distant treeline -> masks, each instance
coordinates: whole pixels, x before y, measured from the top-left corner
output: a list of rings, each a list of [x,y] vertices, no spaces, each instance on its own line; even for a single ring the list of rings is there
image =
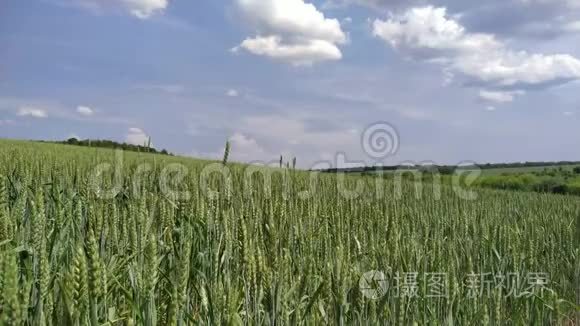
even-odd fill
[[[337,168],[322,170],[322,172],[333,173],[341,172],[342,173],[368,173],[385,171],[383,172],[402,170],[416,170],[428,172],[433,171],[437,171],[441,174],[453,174],[458,169],[466,170],[476,168],[484,170],[495,169],[508,169],[544,167],[555,167],[573,165],[580,165],[580,161],[560,161],[558,162],[528,162],[506,163],[490,163],[479,165],[464,165],[460,166],[452,165],[406,165],[384,166],[361,167],[345,168]]]
[[[500,173],[488,175],[483,174],[470,186],[515,191],[523,191],[580,196],[580,166],[565,169],[565,166],[580,165],[575,162],[559,162],[555,163],[534,163],[530,165],[516,164],[499,164],[489,168],[485,167],[490,165],[479,166],[482,170],[491,169],[500,169]],[[378,174],[376,169],[352,169],[343,173],[357,172],[364,176],[379,177],[391,180],[406,180],[412,182],[424,182],[428,183],[437,182],[448,185],[452,185],[454,171],[458,168],[454,166],[403,166],[399,167],[389,167],[389,170],[398,172]],[[525,167],[545,168],[535,171],[527,171]],[[469,167],[462,166],[458,169],[469,169]],[[510,166],[514,171],[509,171]]]
[[[157,154],[173,156],[173,154],[164,149],[160,151],[152,147],[131,144],[125,143],[119,143],[114,141],[108,140],[90,140],[92,139],[79,140],[75,138],[71,138],[64,141],[57,141],[53,143],[80,146],[101,148],[116,149],[121,149],[125,151],[141,152]]]

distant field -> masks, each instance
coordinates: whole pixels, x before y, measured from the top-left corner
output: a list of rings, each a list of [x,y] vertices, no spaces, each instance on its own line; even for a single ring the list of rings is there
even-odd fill
[[[565,165],[563,166],[548,166],[532,167],[510,168],[485,169],[483,171],[483,175],[498,175],[507,173],[510,174],[528,173],[537,172],[541,172],[545,170],[545,169],[550,170],[556,170],[560,168],[566,171],[572,171],[574,167],[578,167],[579,165]]]
[[[580,174],[574,173],[574,168],[580,166],[580,164],[569,164],[567,165],[550,165],[521,167],[483,168],[480,174],[471,186],[504,190],[549,193],[580,196]],[[384,171],[384,177],[388,179],[396,179],[401,176],[405,179],[415,181],[420,180],[428,182],[433,181],[431,174],[420,174],[416,168],[412,170],[407,170],[410,173],[401,173],[405,170],[394,171],[396,170]],[[439,172],[442,176],[441,181],[446,184],[452,184],[454,169],[440,169]],[[356,173],[356,175],[375,175],[380,172],[369,171],[364,173]],[[466,167],[462,169],[465,173],[474,171],[471,167]]]
[[[482,174],[485,176],[489,176],[507,174],[518,174],[538,172],[542,172],[547,169],[548,170],[557,170],[561,168],[565,171],[571,172],[574,168],[580,166],[580,164],[575,165],[549,166],[524,167],[504,168],[498,168],[482,169]],[[370,174],[381,173],[376,171],[370,171],[366,172],[351,172],[350,174],[358,175],[365,174]],[[395,170],[388,170],[386,171],[382,171],[382,173],[389,174],[395,173],[399,171]],[[407,171],[417,171],[410,169]]]

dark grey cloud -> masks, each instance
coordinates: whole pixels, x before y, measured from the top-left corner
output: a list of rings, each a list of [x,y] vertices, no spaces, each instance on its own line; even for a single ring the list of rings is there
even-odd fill
[[[451,3],[445,5],[445,1],[441,1],[441,5],[449,7],[450,12],[461,13],[461,21],[470,31],[492,33],[498,35],[514,36],[546,39],[555,38],[574,31],[567,28],[569,24],[580,19],[580,7],[572,8],[563,1],[555,1],[545,2],[533,1],[527,3],[521,0],[501,1],[491,0],[482,5],[465,6],[465,2],[461,4]]]

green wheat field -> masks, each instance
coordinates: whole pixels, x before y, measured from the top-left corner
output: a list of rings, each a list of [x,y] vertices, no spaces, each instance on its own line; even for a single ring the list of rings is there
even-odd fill
[[[576,325],[578,316],[580,200],[576,197],[478,189],[474,201],[460,197],[451,187],[442,186],[440,195],[429,185],[417,190],[416,184],[377,183],[375,177],[316,175],[292,169],[262,169],[248,178],[248,166],[141,153],[122,153],[122,165],[117,154],[112,150],[0,140],[0,325],[451,325]],[[352,189],[364,184],[363,196],[343,196],[340,188]],[[260,174],[273,176],[269,187]]]

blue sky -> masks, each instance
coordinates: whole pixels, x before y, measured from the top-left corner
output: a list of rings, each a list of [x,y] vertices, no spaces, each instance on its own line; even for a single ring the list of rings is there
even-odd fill
[[[339,0],[310,1],[300,0],[7,0],[0,3],[0,138],[46,139],[95,138],[141,143],[150,135],[155,146],[183,155],[202,157],[220,157],[225,141],[230,138],[234,160],[276,162],[280,154],[297,157],[302,168],[344,152],[349,160],[375,163],[360,146],[361,132],[377,121],[387,121],[399,130],[399,152],[381,163],[433,161],[437,163],[572,160],[580,160],[580,3],[575,0],[501,0],[479,1],[435,0],[431,1]]]

